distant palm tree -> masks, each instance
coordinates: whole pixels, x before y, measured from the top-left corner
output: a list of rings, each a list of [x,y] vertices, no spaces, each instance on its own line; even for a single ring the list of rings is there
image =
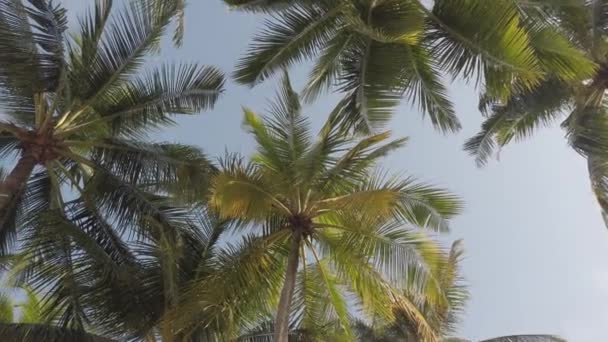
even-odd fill
[[[465,307],[466,302],[469,297],[469,293],[461,274],[461,264],[464,251],[461,242],[457,241],[452,246],[450,251],[434,270],[434,274],[426,285],[426,290],[422,296],[412,293],[405,292],[405,296],[410,297],[414,303],[418,303],[419,309],[426,319],[430,323],[442,342],[471,342],[460,338],[448,337],[457,332]],[[383,322],[370,325],[369,323],[360,321],[355,322],[354,326],[357,333],[357,341],[366,342],[379,342],[420,341],[405,314],[399,308],[395,308],[397,319],[392,322]],[[478,342],[565,342],[565,340],[552,335],[514,335],[483,340]]]
[[[10,161],[16,156],[16,165],[0,180],[0,243],[5,250],[11,242],[17,226],[23,227],[40,212],[51,207],[63,208],[64,197],[74,197],[68,188],[77,191],[91,212],[103,213],[130,226],[139,216],[160,210],[160,201],[144,197],[134,185],[143,186],[153,184],[159,190],[187,190],[203,189],[212,166],[197,148],[176,144],[149,143],[144,139],[150,130],[173,123],[172,114],[192,114],[212,107],[222,92],[223,76],[218,70],[193,64],[165,65],[141,70],[146,57],[159,48],[160,40],[166,27],[179,8],[170,1],[161,6],[148,6],[148,1],[134,1],[116,13],[111,0],[97,0],[93,10],[81,19],[78,32],[69,36],[65,34],[67,27],[66,10],[56,3],[39,0],[1,0],[0,5],[0,113],[0,157],[10,166]]]
[[[345,95],[348,110],[343,112],[350,125],[363,132],[370,132],[387,122],[402,97],[419,106],[422,111],[429,116],[434,126],[443,131],[457,131],[460,126],[443,80],[444,75],[476,80],[490,95],[505,98],[511,93],[510,85],[514,83],[521,89],[531,89],[551,74],[565,82],[581,80],[593,74],[593,65],[555,27],[554,23],[539,17],[536,8],[545,2],[522,0],[304,0],[223,0],[233,8],[269,14],[264,27],[254,38],[247,53],[238,64],[235,76],[240,83],[255,85],[281,70],[306,60],[312,60],[313,66],[304,94],[306,99],[313,99],[320,93],[334,86]]]
[[[0,295],[0,339],[7,341],[32,342],[46,341],[47,342],[112,342],[112,340],[99,336],[79,331],[62,328],[53,325],[53,321],[52,317],[45,316],[42,309],[40,299],[29,289],[25,289],[25,299],[16,303],[9,295]]]
[[[594,73],[585,80],[566,80],[553,77],[546,79],[532,89],[517,89],[508,98],[497,98],[491,94],[486,94],[480,103],[480,108],[486,119],[482,126],[481,132],[467,142],[465,149],[476,157],[478,165],[484,166],[496,148],[500,148],[513,141],[521,140],[530,136],[539,128],[551,125],[561,120],[561,125],[572,148],[587,159],[592,188],[601,207],[604,220],[608,223],[608,102],[606,95],[608,87],[608,9],[608,2],[601,0],[575,0],[566,2],[538,2],[537,11],[541,17],[559,24],[563,32],[591,59],[599,66]]]
[[[378,160],[405,143],[405,139],[389,140],[389,132],[379,133],[363,139],[352,139],[341,130],[337,118],[344,107],[338,106],[313,140],[307,117],[302,115],[300,101],[285,74],[278,100],[271,108],[272,116],[264,119],[245,109],[245,125],[256,140],[258,150],[248,163],[234,155],[223,161],[219,173],[214,177],[209,204],[223,217],[262,226],[264,237],[270,243],[279,241],[287,255],[281,259],[286,267],[283,288],[279,299],[275,325],[275,341],[287,342],[290,313],[298,279],[298,266],[302,266],[303,277],[315,277],[315,284],[330,294],[327,298],[345,330],[349,328],[347,306],[338,284],[348,286],[364,305],[390,316],[388,308],[396,296],[390,285],[390,280],[401,279],[409,274],[412,280],[419,277],[434,260],[439,248],[415,227],[424,227],[440,231],[448,231],[448,220],[459,212],[462,204],[456,197],[443,190],[419,183],[412,178],[390,177],[373,169],[378,166]],[[433,333],[410,303],[403,301],[402,305],[409,306],[408,313],[422,335],[432,338]]]

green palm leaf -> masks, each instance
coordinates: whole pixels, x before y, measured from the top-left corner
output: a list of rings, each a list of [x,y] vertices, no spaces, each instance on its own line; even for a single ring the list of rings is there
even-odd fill
[[[556,121],[571,104],[572,90],[568,85],[558,80],[551,79],[543,82],[532,91],[524,91],[516,93],[505,103],[488,99],[488,103],[484,105],[483,112],[490,115],[482,125],[482,131],[477,135],[466,142],[465,150],[475,157],[479,166],[485,165],[495,148],[504,146],[513,140],[520,140],[532,135],[538,128],[549,126]]]
[[[242,83],[252,85],[262,81],[273,73],[300,61],[311,57],[319,45],[326,41],[339,23],[338,19],[339,9],[329,9],[321,2],[317,4],[298,4],[291,8],[267,21],[267,31],[262,35],[254,37],[254,42],[247,57],[243,58],[239,63],[234,76]]]

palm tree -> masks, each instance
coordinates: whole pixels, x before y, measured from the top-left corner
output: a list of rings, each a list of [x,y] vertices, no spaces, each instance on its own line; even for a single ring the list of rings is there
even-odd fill
[[[305,60],[313,60],[313,66],[304,93],[306,99],[312,99],[332,86],[345,95],[348,110],[343,112],[350,126],[367,133],[381,126],[391,117],[394,108],[403,96],[429,116],[434,126],[443,131],[454,131],[461,128],[442,77],[445,74],[467,80],[474,79],[491,95],[503,98],[509,95],[512,82],[526,90],[538,85],[549,73],[564,81],[580,81],[593,73],[593,65],[548,20],[540,21],[530,13],[538,1],[502,0],[491,1],[480,0],[308,0],[224,0],[228,5],[241,10],[267,13],[269,18],[238,65],[234,76],[239,82],[253,86],[279,71]]]
[[[44,315],[43,312],[40,299],[34,294],[32,290],[27,288],[23,291],[25,294],[25,300],[16,302],[9,296],[5,294],[0,295],[0,337],[5,340],[27,342],[47,341],[50,342],[112,342],[111,340],[103,337],[85,333],[81,331],[76,331],[57,327],[52,324],[53,319]]]
[[[330,295],[329,299],[343,327],[348,330],[348,317],[345,300],[338,289],[337,281],[348,284],[364,305],[389,315],[386,309],[396,298],[389,281],[409,273],[413,278],[423,278],[424,270],[432,265],[438,248],[420,231],[410,227],[424,227],[444,232],[448,230],[448,220],[459,212],[461,205],[456,197],[443,190],[419,183],[411,178],[389,177],[384,173],[374,170],[380,158],[403,145],[406,139],[389,140],[389,132],[379,133],[363,139],[355,140],[347,136],[337,118],[344,109],[344,102],[338,106],[313,141],[308,121],[302,114],[299,98],[290,85],[289,78],[285,74],[277,102],[271,107],[272,117],[263,119],[246,108],[244,123],[257,142],[257,151],[249,163],[237,156],[231,156],[223,161],[219,173],[214,177],[209,204],[222,218],[239,220],[245,224],[261,225],[266,241],[280,241],[286,254],[283,260],[286,269],[275,320],[275,341],[286,342],[292,303],[298,280],[298,269],[300,264],[315,277]],[[422,322],[411,304],[404,302],[412,319],[416,321],[420,334],[432,339],[432,331]],[[314,269],[307,266],[310,260],[314,260]]]
[[[134,2],[117,12],[111,0],[97,0],[94,9],[81,19],[79,30],[73,35],[66,35],[66,10],[52,2],[37,0],[2,0],[0,4],[0,70],[0,157],[8,161],[16,157],[16,164],[0,183],[0,239],[5,250],[10,244],[17,226],[24,227],[29,219],[46,208],[63,208],[64,197],[73,197],[73,191],[66,195],[66,190],[77,191],[94,216],[105,213],[129,226],[147,211],[159,210],[160,201],[145,196],[134,185],[154,184],[157,190],[204,189],[206,178],[211,170],[210,163],[198,149],[177,144],[150,143],[144,139],[150,130],[173,123],[172,114],[192,114],[212,107],[222,92],[223,76],[217,69],[191,64],[164,65],[141,70],[147,56],[158,49],[163,32],[178,8],[174,5],[151,6],[145,1]]]
[[[606,153],[608,149],[608,102],[605,94],[608,84],[608,41],[608,2],[600,0],[591,1],[577,0],[568,2],[538,5],[537,12],[541,12],[540,17],[545,17],[561,26],[561,30],[591,59],[599,66],[594,74],[584,81],[569,81],[553,77],[546,79],[530,90],[521,89],[514,91],[511,97],[500,99],[488,94],[482,97],[480,108],[486,119],[482,125],[481,132],[467,142],[464,148],[476,157],[478,165],[484,166],[496,148],[502,147],[513,141],[520,140],[532,135],[539,128],[550,125],[562,119],[561,127],[565,130],[569,145],[587,159],[592,188],[601,207],[604,220],[608,223],[608,159]]]
[[[471,342],[465,339],[450,337],[457,329],[465,310],[465,306],[470,294],[461,273],[461,265],[464,252],[461,241],[456,241],[448,253],[434,270],[435,274],[430,279],[422,296],[406,291],[405,296],[412,298],[413,302],[418,303],[420,311],[431,325],[443,342]],[[395,308],[397,313],[394,321],[375,322],[371,325],[367,322],[355,321],[354,325],[358,341],[381,342],[418,341],[415,331],[411,326],[406,314],[401,312],[400,308]],[[484,340],[479,342],[565,342],[565,340],[552,335],[512,335]]]

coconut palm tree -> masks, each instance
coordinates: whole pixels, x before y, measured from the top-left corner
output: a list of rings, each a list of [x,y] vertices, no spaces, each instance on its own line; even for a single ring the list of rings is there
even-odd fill
[[[391,117],[394,108],[404,96],[429,116],[434,126],[443,131],[454,131],[460,128],[442,75],[476,80],[491,95],[503,98],[509,95],[512,82],[524,89],[531,89],[550,74],[563,81],[579,81],[591,75],[594,67],[548,20],[540,21],[529,13],[537,1],[503,0],[433,0],[223,0],[236,9],[267,13],[268,20],[259,34],[255,36],[246,54],[241,60],[234,75],[239,82],[253,86],[280,70],[305,60],[312,60],[313,66],[304,93],[305,99],[312,99],[332,86],[345,95],[348,110],[343,112],[350,126],[364,132],[369,132],[380,127]]]
[[[11,341],[34,342],[38,341],[59,342],[112,342],[111,340],[103,337],[85,333],[84,332],[61,328],[54,326],[52,317],[45,316],[41,306],[41,300],[34,294],[32,290],[27,288],[23,291],[25,294],[25,299],[20,301],[15,301],[12,297],[7,294],[0,295],[0,337],[4,340]],[[13,288],[10,293],[15,293]]]
[[[464,253],[461,240],[456,242],[434,270],[434,275],[427,284],[422,296],[406,291],[405,296],[412,298],[413,302],[417,303],[421,312],[437,334],[442,342],[472,342],[465,339],[451,337],[457,330],[465,310],[465,306],[470,294],[461,273],[461,264]],[[420,341],[405,314],[399,308],[395,308],[397,320],[391,321],[375,321],[373,325],[362,321],[357,321],[353,324],[357,333],[357,340],[375,342]],[[512,335],[484,340],[478,342],[564,342],[566,341],[554,335]]]
[[[219,70],[194,64],[166,64],[141,70],[146,57],[158,49],[163,32],[178,8],[169,2],[162,6],[149,6],[147,1],[138,1],[117,10],[111,0],[96,0],[94,9],[82,18],[77,32],[67,36],[66,10],[56,3],[38,0],[2,0],[0,4],[0,70],[0,155],[10,167],[12,158],[16,156],[16,163],[0,183],[0,240],[4,249],[9,246],[17,226],[22,227],[39,212],[50,207],[63,208],[64,197],[72,197],[75,190],[93,212],[109,214],[114,220],[121,220],[128,226],[144,213],[161,209],[159,200],[145,196],[135,185],[155,184],[156,190],[203,189],[211,165],[198,149],[177,144],[148,143],[145,136],[149,131],[173,123],[173,114],[193,114],[213,106],[222,91],[223,77]]]
[[[283,259],[286,268],[275,320],[275,341],[287,341],[290,313],[298,279],[298,266],[307,267],[330,295],[329,299],[345,330],[349,327],[345,300],[338,290],[337,282],[348,284],[364,305],[389,315],[386,309],[396,299],[390,283],[408,273],[414,278],[422,278],[426,268],[433,264],[438,248],[416,227],[448,231],[449,219],[458,213],[461,205],[458,199],[444,190],[419,183],[412,178],[391,177],[375,169],[380,158],[405,144],[405,139],[389,140],[389,132],[379,133],[363,139],[353,139],[346,135],[337,119],[348,104],[340,102],[314,140],[307,119],[302,115],[299,97],[290,86],[289,78],[285,74],[277,101],[271,107],[271,116],[264,119],[245,108],[245,125],[257,142],[257,150],[248,163],[238,156],[230,156],[222,161],[219,173],[214,177],[209,204],[222,218],[233,219],[262,228],[266,240],[281,242],[286,255]],[[422,335],[432,339],[433,334],[410,303],[403,302]],[[314,269],[306,266],[310,260],[314,260]]]
[[[569,81],[552,77],[543,81],[530,90],[519,89],[509,97],[501,99],[488,94],[482,97],[480,108],[486,118],[479,133],[466,143],[465,149],[476,157],[479,166],[485,165],[496,149],[504,146],[511,142],[529,137],[538,129],[561,121],[561,126],[571,147],[587,159],[592,188],[601,207],[604,220],[608,220],[608,137],[608,103],[605,95],[608,83],[608,2],[601,0],[588,1],[576,0],[565,2],[545,3],[539,1],[536,9],[538,16],[557,23],[561,26],[561,30],[591,59],[599,66],[593,75],[583,81]]]

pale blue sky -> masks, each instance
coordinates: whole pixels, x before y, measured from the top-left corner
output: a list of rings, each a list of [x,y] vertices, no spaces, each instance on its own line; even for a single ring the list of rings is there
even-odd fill
[[[445,187],[462,196],[466,203],[466,210],[454,223],[450,240],[464,238],[466,249],[465,273],[472,295],[461,331],[463,337],[477,339],[516,333],[555,333],[575,342],[608,341],[608,255],[608,232],[604,226],[590,188],[584,160],[568,148],[559,127],[544,130],[530,140],[505,148],[501,153],[501,160],[492,162],[485,169],[477,169],[473,160],[460,149],[465,139],[475,134],[482,119],[476,108],[477,96],[472,88],[456,82],[451,88],[451,94],[464,127],[460,134],[444,136],[433,131],[428,120],[422,121],[420,112],[405,104],[398,109],[390,128],[396,136],[410,136],[409,146],[387,159],[385,166],[396,171],[405,171],[419,178]],[[161,58],[166,60],[198,62],[217,66],[230,73],[261,22],[260,18],[247,14],[229,11],[220,0],[190,0],[186,16],[187,24],[185,44],[180,50],[165,49]],[[210,155],[222,155],[225,151],[250,153],[253,141],[241,129],[242,105],[263,112],[269,98],[274,96],[274,86],[271,81],[253,89],[237,85],[230,79],[224,95],[215,109],[198,116],[178,120],[181,125],[163,131],[159,139],[199,145]],[[327,96],[306,111],[318,125],[333,107],[336,97]],[[92,0],[62,0],[69,9],[82,8],[83,4],[92,4]],[[298,68],[292,75],[297,87],[301,87],[306,74],[304,68]]]

